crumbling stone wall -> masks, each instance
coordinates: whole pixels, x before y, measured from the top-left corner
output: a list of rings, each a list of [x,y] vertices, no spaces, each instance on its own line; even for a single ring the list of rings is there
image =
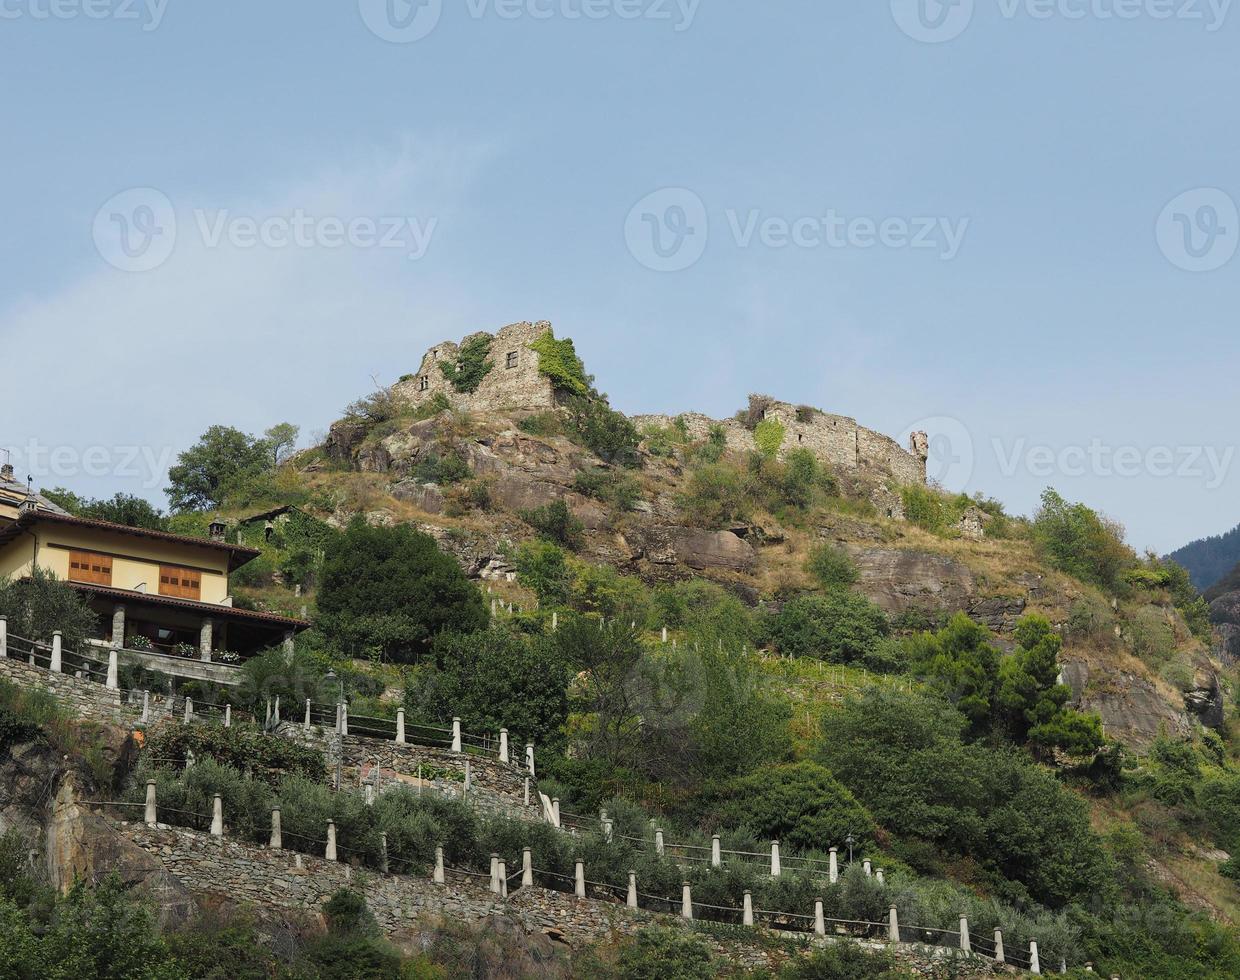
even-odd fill
[[[855,419],[831,414],[805,406],[796,406],[762,395],[751,395],[747,420],[715,420],[698,413],[687,413],[681,416],[645,415],[632,418],[639,431],[649,426],[664,427],[674,425],[680,418],[692,440],[706,440],[715,427],[722,428],[729,451],[746,453],[757,449],[752,427],[765,420],[777,420],[784,428],[784,438],[778,454],[780,459],[793,449],[808,449],[820,460],[838,471],[849,472],[859,471],[893,479],[898,483],[921,484],[926,482],[927,443],[922,433],[913,434],[909,450],[902,449],[894,439],[858,425]]]
[[[488,358],[493,366],[474,393],[458,393],[440,365],[455,366],[460,347],[479,334],[470,335],[459,344],[449,341],[439,343],[426,352],[416,373],[393,386],[393,392],[417,408],[440,394],[444,395],[455,409],[468,412],[539,411],[553,408],[556,403],[555,391],[549,379],[539,372],[539,355],[528,346],[552,327],[548,321],[534,323],[524,322],[505,326],[493,337]]]

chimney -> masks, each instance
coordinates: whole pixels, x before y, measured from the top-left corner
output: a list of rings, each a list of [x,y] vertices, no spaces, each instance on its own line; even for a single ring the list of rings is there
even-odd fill
[[[14,469],[13,465],[10,463],[6,463],[0,466],[0,480],[10,482],[15,482]]]
[[[18,510],[19,516],[36,513],[38,509],[38,502],[36,497],[32,494],[28,494],[19,506]]]
[[[221,542],[225,541],[226,526],[217,516],[208,526],[209,535],[211,540]]]

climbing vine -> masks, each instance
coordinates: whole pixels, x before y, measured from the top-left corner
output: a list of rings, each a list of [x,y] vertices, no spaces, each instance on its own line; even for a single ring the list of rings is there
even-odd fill
[[[480,334],[465,341],[458,350],[456,364],[441,363],[440,367],[445,377],[459,394],[470,394],[476,392],[483,379],[488,375],[494,366],[493,362],[488,360],[493,338],[488,334]]]
[[[759,422],[754,431],[754,438],[758,449],[766,458],[774,458],[783,444],[786,430],[784,425],[776,419],[769,418]]]
[[[587,395],[591,393],[591,379],[585,372],[584,364],[576,353],[572,338],[557,340],[551,330],[547,330],[528,346],[539,355],[539,371],[551,380],[556,389],[578,395]]]

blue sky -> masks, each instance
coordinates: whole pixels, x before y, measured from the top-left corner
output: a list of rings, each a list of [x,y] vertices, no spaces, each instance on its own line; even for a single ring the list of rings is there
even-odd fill
[[[935,435],[934,472],[952,489],[982,490],[1027,513],[1048,483],[1124,522],[1135,545],[1165,550],[1240,522],[1236,419],[1240,126],[1235,125],[1240,15],[1224,0],[891,0],[854,5],[807,0],[418,0],[343,0],[330,4],[165,0],[3,0],[0,4],[0,133],[0,339],[8,398],[0,439],[39,483],[99,494],[123,490],[162,499],[157,483],[170,457],[214,422],[256,431],[283,419],[320,431],[372,383],[409,373],[432,342],[525,319],[549,319],[576,343],[616,406],[627,412],[697,410],[726,417],[754,390],[848,415],[895,436],[919,426]]]

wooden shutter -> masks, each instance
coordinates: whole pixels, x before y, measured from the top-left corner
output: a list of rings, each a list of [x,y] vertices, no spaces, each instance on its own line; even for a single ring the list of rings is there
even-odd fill
[[[69,580],[78,582],[110,586],[112,582],[112,557],[83,551],[70,551]]]
[[[160,566],[160,595],[197,600],[201,599],[201,572],[172,566]]]

